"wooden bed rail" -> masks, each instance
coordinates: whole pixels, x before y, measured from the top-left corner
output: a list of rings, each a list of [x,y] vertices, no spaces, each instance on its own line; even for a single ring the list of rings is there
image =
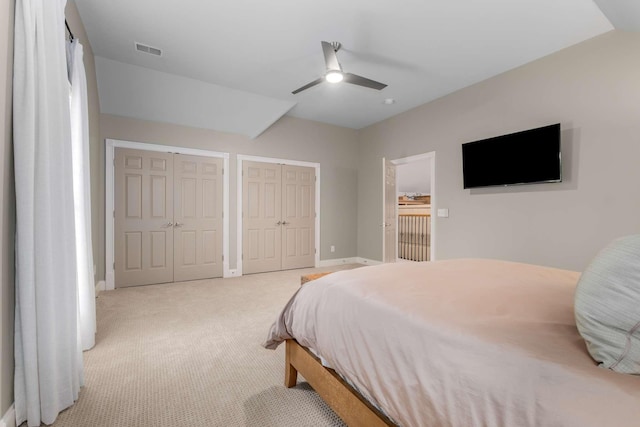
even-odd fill
[[[380,427],[389,426],[398,427],[392,421],[360,395],[357,391],[341,378],[334,370],[324,367],[318,358],[306,348],[301,346],[294,340],[286,340],[285,373],[285,386],[289,388],[296,385],[298,371],[313,388],[349,427]]]

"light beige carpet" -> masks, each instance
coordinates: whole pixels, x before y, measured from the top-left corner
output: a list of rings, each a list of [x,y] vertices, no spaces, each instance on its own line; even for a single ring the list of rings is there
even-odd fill
[[[260,345],[265,339],[270,326],[286,302],[299,286],[301,274],[331,270],[331,268],[297,270],[251,275],[237,278],[208,280],[136,287],[100,293],[97,302],[98,335],[96,347],[84,353],[85,369],[85,385],[76,404],[60,414],[54,426],[107,426],[111,427],[126,426],[344,426],[340,420],[301,378],[295,389],[284,388],[284,345],[274,351],[265,349]],[[338,268],[352,268],[357,265],[346,265]]]

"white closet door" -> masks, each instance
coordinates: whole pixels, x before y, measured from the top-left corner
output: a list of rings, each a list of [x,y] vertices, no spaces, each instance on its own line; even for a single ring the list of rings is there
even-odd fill
[[[247,274],[280,270],[282,254],[281,179],[281,165],[259,162],[243,161],[243,273]]]
[[[247,274],[288,269],[311,267],[315,265],[315,169],[311,167],[294,166],[248,161],[243,161],[243,272]]]
[[[222,208],[223,176],[223,159],[188,155],[174,154],[174,281],[194,280],[215,277],[221,277],[223,272],[222,243],[223,212]]]
[[[151,152],[129,149],[115,148],[115,234],[114,239],[115,287],[124,287],[173,281],[173,229],[171,225],[173,221],[173,154]]]
[[[314,267],[315,261],[315,168],[307,167],[283,165],[282,170],[282,243],[282,269],[291,269],[309,267]]]

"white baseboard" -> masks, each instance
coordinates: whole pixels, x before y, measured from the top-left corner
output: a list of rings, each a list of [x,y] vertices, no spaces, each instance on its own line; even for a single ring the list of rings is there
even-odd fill
[[[97,283],[95,287],[95,295],[97,296],[99,292],[105,291],[106,289],[106,282],[103,280]]]
[[[351,258],[346,258],[332,259],[320,260],[317,266],[318,267],[324,267],[340,265],[347,264],[358,263],[356,256]]]
[[[16,420],[15,407],[13,403],[10,407],[0,420],[0,427],[16,427]]]
[[[383,264],[383,262],[381,261],[358,257],[356,262],[361,264],[370,265],[376,265]]]
[[[349,258],[344,258],[334,259],[320,260],[318,267],[326,267],[347,264],[358,264],[373,265],[382,264],[382,262],[380,261],[373,260],[360,257],[353,257]]]
[[[238,270],[236,269],[227,269],[224,274],[223,278],[236,277],[238,276]]]
[[[106,274],[105,281],[106,283],[105,290],[115,290],[115,274],[113,270],[111,272],[107,271]]]

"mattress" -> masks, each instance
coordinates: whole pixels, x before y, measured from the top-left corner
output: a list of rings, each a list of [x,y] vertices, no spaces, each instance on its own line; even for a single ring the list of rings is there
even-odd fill
[[[573,312],[573,294],[580,273],[532,265],[494,260],[465,259],[422,263],[395,263],[337,272],[306,284],[292,297],[271,328],[265,347],[274,348],[285,339],[292,338],[321,356],[322,360],[350,382],[369,400],[402,426],[562,426],[567,427],[640,426],[640,378],[599,368],[589,355],[575,324]]]

